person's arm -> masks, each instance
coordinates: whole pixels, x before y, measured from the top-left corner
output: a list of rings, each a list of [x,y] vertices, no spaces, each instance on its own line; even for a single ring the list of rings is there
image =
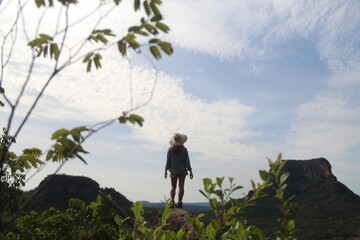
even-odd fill
[[[190,160],[187,149],[186,150],[186,160],[185,158],[186,169],[189,171],[190,175],[190,179],[194,178],[193,177],[192,169],[191,167]]]
[[[189,170],[190,174],[189,176],[191,180],[192,178],[193,180],[193,175],[192,170]]]
[[[167,153],[167,160],[165,168],[164,178],[166,179],[167,177],[167,170],[170,169],[171,162],[170,157],[170,148]]]

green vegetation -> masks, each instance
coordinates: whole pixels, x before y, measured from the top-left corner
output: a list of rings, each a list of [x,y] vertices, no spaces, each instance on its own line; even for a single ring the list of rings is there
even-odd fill
[[[89,204],[77,199],[71,199],[67,211],[60,211],[52,208],[42,213],[32,211],[19,216],[15,221],[15,225],[7,229],[14,229],[0,234],[2,240],[24,239],[191,239],[195,237],[199,239],[294,239],[295,223],[290,217],[293,205],[291,199],[285,199],[283,194],[287,173],[281,173],[281,169],[285,163],[280,156],[275,162],[269,161],[271,167],[269,172],[259,171],[264,183],[258,184],[253,184],[253,195],[240,201],[231,197],[234,192],[242,188],[234,183],[234,178],[229,178],[230,187],[223,189],[224,178],[216,178],[215,182],[210,179],[204,179],[204,190],[199,191],[209,200],[215,218],[206,223],[201,220],[204,214],[200,214],[196,218],[186,217],[192,227],[192,231],[186,232],[182,229],[177,232],[164,229],[173,210],[167,206],[159,219],[158,227],[152,229],[144,217],[144,210],[138,201],[132,208],[133,217],[124,217],[119,214],[116,207],[108,202],[106,197],[98,196],[96,200]],[[277,193],[276,200],[278,201],[280,210],[284,213],[279,220],[278,230],[271,236],[266,236],[259,227],[247,224],[247,216],[244,210],[247,206],[253,205],[255,200],[266,197],[262,190],[267,187],[272,187]]]

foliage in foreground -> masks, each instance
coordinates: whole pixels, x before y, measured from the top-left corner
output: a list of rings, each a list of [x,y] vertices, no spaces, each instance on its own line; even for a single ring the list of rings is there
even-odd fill
[[[71,129],[60,129],[53,134],[51,138],[55,142],[49,150],[44,151],[36,147],[26,148],[19,155],[12,151],[12,147],[20,133],[30,118],[34,110],[48,88],[60,73],[81,61],[85,64],[86,72],[102,68],[103,52],[117,52],[120,56],[125,57],[132,51],[140,55],[145,47],[156,60],[161,59],[165,55],[170,55],[174,52],[171,43],[161,40],[163,35],[168,33],[170,29],[165,23],[159,7],[163,4],[161,0],[133,0],[133,10],[139,18],[138,24],[127,27],[127,32],[120,31],[109,22],[105,21],[112,14],[118,14],[123,5],[121,0],[109,0],[91,1],[98,4],[92,7],[90,1],[70,0],[29,0],[8,1],[2,5],[0,0],[0,15],[2,23],[0,27],[0,106],[8,109],[5,115],[6,119],[0,139],[0,229],[4,229],[7,225],[11,224],[32,198],[41,191],[45,184],[25,199],[21,199],[19,190],[29,179],[29,170],[35,170],[34,175],[41,171],[47,162],[57,162],[59,166],[55,173],[59,171],[66,162],[73,159],[78,159],[86,163],[83,155],[89,153],[81,146],[90,136],[117,121],[122,124],[132,123],[142,126],[144,121],[142,117],[133,113],[150,102],[156,84],[155,80],[152,90],[148,93],[140,105],[131,105],[129,109],[118,113],[116,118],[106,120],[96,124],[92,127],[82,126]],[[11,86],[13,67],[21,63],[22,69],[14,67],[19,73],[17,77],[21,82],[17,92],[5,91],[5,86]],[[29,91],[34,93],[34,99],[26,99],[27,104],[23,105],[25,93]],[[43,76],[39,79],[35,72],[37,68],[45,70]],[[80,10],[83,15],[80,19],[74,18],[70,12],[79,13]],[[34,90],[32,83],[35,79],[40,88]],[[33,3],[37,8],[32,11]],[[23,113],[18,114],[19,107]],[[83,26],[82,32],[77,30]],[[19,54],[24,58],[19,59]],[[35,21],[26,21],[30,19]]]
[[[16,219],[16,230],[0,235],[1,239],[7,240],[48,239],[171,239],[271,239],[294,239],[295,223],[290,217],[294,207],[292,198],[284,199],[285,182],[289,174],[280,172],[285,163],[280,154],[275,163],[269,160],[270,171],[259,171],[264,183],[258,184],[253,183],[253,194],[241,200],[232,198],[232,194],[242,188],[234,183],[234,179],[229,177],[229,188],[223,188],[224,177],[213,180],[207,178],[203,179],[204,189],[200,191],[209,201],[215,217],[208,224],[201,220],[204,214],[199,214],[196,218],[186,217],[192,228],[192,232],[185,232],[182,228],[177,232],[164,229],[171,214],[172,210],[168,205],[163,212],[157,227],[150,227],[144,218],[144,211],[140,202],[135,203],[132,209],[134,217],[122,217],[107,200],[99,195],[96,201],[86,205],[82,200],[74,199],[69,200],[69,208],[65,213],[52,208],[41,214],[33,211]],[[266,196],[260,191],[267,187],[274,187],[282,216],[279,220],[278,230],[271,236],[265,236],[261,229],[255,226],[247,224],[247,215],[243,210],[248,206],[253,205],[255,200]]]

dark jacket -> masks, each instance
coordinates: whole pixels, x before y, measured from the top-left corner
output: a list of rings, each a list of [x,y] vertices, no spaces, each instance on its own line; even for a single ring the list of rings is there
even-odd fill
[[[187,171],[191,171],[191,166],[189,157],[187,149],[183,146],[178,146],[180,147],[171,147],[168,149],[167,156],[167,160],[165,168],[165,170],[169,170],[171,174],[171,176],[176,176],[187,175]]]

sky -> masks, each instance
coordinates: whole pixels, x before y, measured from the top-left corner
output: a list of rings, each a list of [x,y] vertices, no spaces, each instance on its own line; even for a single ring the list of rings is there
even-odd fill
[[[143,127],[116,123],[96,133],[83,144],[90,154],[85,155],[87,165],[78,160],[71,160],[62,167],[59,173],[90,177],[104,187],[113,187],[132,201],[145,200],[158,203],[169,197],[170,180],[163,177],[169,138],[177,131],[188,136],[187,146],[195,179],[186,179],[184,202],[203,202],[207,200],[199,193],[203,178],[234,177],[236,183],[244,187],[235,196],[242,197],[251,187],[250,179],[259,182],[258,170],[268,168],[267,158],[275,160],[280,152],[284,159],[304,160],[323,157],[329,161],[334,175],[353,192],[360,195],[360,24],[360,1],[332,1],[318,0],[300,1],[260,0],[226,1],[204,0],[166,0],[160,9],[171,32],[160,37],[173,44],[174,54],[156,61],[147,50],[145,42],[141,54],[130,53],[127,58],[120,57],[115,47],[103,54],[103,68],[87,73],[81,61],[70,66],[54,78],[11,149],[19,154],[26,147],[39,147],[45,151],[52,145],[51,134],[59,128],[71,128],[83,125],[92,126],[97,123],[118,117],[124,111],[146,104],[134,112],[145,119]],[[26,5],[24,17],[25,29],[20,23],[17,38],[19,42],[3,74],[3,85],[9,98],[14,101],[20,90],[29,68],[29,50],[26,44],[26,33],[31,40],[38,22],[42,22],[39,32],[51,32],[55,25],[58,8],[49,10],[40,20],[41,13],[31,2]],[[49,62],[39,58],[17,111],[12,130],[14,131],[53,68]],[[126,33],[127,28],[138,21],[140,13],[133,14],[132,1],[123,1],[118,10],[109,14],[99,26],[110,26],[119,36]],[[0,1],[1,43],[14,18],[16,2]],[[71,28],[66,49],[78,46],[78,39],[89,31],[96,21],[89,19]],[[39,174],[27,181],[24,189],[32,189],[49,174],[53,173],[58,165],[49,163]],[[96,1],[85,4],[80,2],[75,10],[69,12],[70,20],[75,22],[96,6]],[[0,117],[3,126],[9,117],[9,107],[5,106]],[[6,57],[11,48],[8,43],[1,51]],[[107,12],[102,10],[95,13],[102,16]]]

